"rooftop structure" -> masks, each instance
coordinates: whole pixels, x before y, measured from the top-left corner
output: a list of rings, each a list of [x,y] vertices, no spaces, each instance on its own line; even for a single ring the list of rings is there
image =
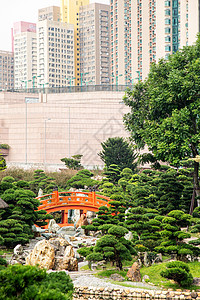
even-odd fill
[[[52,6],[44,8],[38,10],[38,21],[42,21],[47,19],[51,21],[60,21],[60,7],[55,6]]]

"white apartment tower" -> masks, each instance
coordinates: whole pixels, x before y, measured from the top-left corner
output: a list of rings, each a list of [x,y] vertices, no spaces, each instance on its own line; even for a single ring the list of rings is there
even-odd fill
[[[18,22],[14,24],[13,38],[14,52],[14,61],[15,83],[15,88],[18,89],[23,88],[27,89],[32,87],[32,83],[33,79],[37,74],[37,45],[36,28],[36,24],[32,23],[22,22]]]
[[[37,30],[38,52],[38,70],[37,74],[38,80],[38,87],[63,87],[70,84],[73,84],[74,80],[74,28],[72,24],[64,23],[56,21],[45,19],[37,23]]]
[[[109,55],[110,47],[109,35],[110,31],[110,9],[109,5],[102,4],[96,3],[87,5],[81,6],[79,10],[79,27],[80,49],[80,74],[81,80],[80,85],[110,85],[110,59]]]
[[[193,44],[196,40],[196,36],[199,31],[199,19],[200,15],[199,0],[122,0],[111,0],[111,82],[114,84],[133,84],[134,81],[144,79],[148,74],[151,62],[157,62],[161,58],[167,58],[168,56],[184,46]]]

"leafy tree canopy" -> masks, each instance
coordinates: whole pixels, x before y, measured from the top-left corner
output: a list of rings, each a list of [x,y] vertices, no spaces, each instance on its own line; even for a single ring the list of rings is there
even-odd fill
[[[200,36],[199,34],[195,45],[185,47],[181,50],[170,56],[168,60],[162,59],[156,64],[152,64],[149,74],[146,80],[135,85],[133,91],[128,91],[124,98],[125,104],[131,108],[131,112],[125,115],[124,119],[126,127],[130,132],[133,140],[140,149],[147,145],[149,149],[157,160],[167,162],[178,167],[182,159],[193,158],[199,155],[200,127],[200,67]],[[199,162],[194,161],[194,181],[198,197],[200,195],[198,175]]]

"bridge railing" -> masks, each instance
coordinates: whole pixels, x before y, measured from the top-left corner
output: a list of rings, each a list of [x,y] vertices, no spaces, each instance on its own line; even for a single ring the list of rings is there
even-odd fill
[[[44,209],[49,209],[53,207],[57,207],[66,205],[85,206],[85,207],[90,206],[98,208],[102,206],[106,206],[108,207],[110,206],[109,202],[111,199],[105,196],[99,195],[94,192],[88,192],[90,193],[84,192],[61,192],[55,191],[51,194],[44,195],[36,198],[41,202],[41,204],[38,208],[38,210]]]

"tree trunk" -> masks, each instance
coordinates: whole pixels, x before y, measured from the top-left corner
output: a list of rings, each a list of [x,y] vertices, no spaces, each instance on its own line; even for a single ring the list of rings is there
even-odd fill
[[[120,258],[118,257],[116,260],[116,268],[120,270],[122,270],[122,263]]]
[[[194,186],[196,194],[196,195],[199,199],[197,201],[198,206],[200,206],[200,189],[198,176],[199,170],[199,162],[194,161]]]

